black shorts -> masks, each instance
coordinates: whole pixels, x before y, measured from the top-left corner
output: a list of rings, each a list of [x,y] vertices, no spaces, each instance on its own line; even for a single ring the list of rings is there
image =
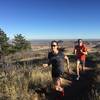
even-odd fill
[[[54,78],[61,77],[63,74],[63,72],[52,72],[52,77]]]

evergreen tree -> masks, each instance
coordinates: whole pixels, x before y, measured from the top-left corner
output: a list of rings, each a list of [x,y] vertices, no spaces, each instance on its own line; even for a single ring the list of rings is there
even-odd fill
[[[8,54],[9,45],[8,42],[9,39],[4,31],[0,28],[0,54],[6,55],[7,54]]]
[[[17,51],[25,50],[30,49],[31,49],[31,45],[30,45],[29,41],[28,41],[24,38],[25,37],[21,35],[23,34],[18,34],[14,37],[14,41],[13,44],[14,42],[14,47],[16,50]]]

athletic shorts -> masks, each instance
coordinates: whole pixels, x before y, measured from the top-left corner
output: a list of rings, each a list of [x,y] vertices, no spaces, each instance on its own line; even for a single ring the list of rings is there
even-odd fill
[[[85,60],[77,59],[78,60],[79,60],[81,65],[85,66]]]
[[[55,78],[61,77],[63,74],[63,72],[52,72],[52,77]]]

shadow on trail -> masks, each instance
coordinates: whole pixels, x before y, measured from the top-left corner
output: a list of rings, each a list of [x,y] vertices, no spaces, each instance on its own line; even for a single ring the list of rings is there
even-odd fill
[[[81,73],[81,76],[79,81],[76,80],[72,80],[72,83],[70,87],[65,87],[65,96],[62,98],[65,100],[67,97],[68,99],[69,100],[93,100],[91,99],[95,100],[92,98],[95,98],[95,94],[93,94],[95,91],[94,85],[95,85],[94,81],[94,77],[95,77],[94,71],[86,71],[88,72]]]
[[[75,80],[76,76],[72,75],[70,77],[72,78],[73,76],[73,79],[71,79],[72,83],[70,86],[66,86],[64,89],[65,94],[64,95],[62,98],[61,93],[57,92],[58,91],[52,92],[51,93],[49,97],[49,100],[67,100],[65,99],[70,100],[99,100],[96,96],[95,79],[94,81],[95,76],[94,71],[87,71],[83,73],[81,73],[81,77],[80,80],[76,81],[78,80]]]

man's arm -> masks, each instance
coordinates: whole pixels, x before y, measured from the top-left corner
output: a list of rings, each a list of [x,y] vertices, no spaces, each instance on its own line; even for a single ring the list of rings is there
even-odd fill
[[[49,63],[43,64],[43,67],[47,67],[51,65],[51,63],[49,59],[48,62]]]
[[[69,58],[66,56],[64,57],[67,64],[67,69],[69,74],[70,69],[69,71]]]
[[[84,53],[82,54],[87,55],[87,51],[82,51],[81,49],[81,53]]]
[[[83,50],[81,50],[81,53],[84,53],[82,54],[87,55],[87,48],[85,46]]]
[[[77,51],[75,46],[74,49],[73,54],[74,52],[75,56]]]
[[[52,53],[48,53],[48,62],[45,64],[43,64],[43,67],[49,67],[47,66],[51,65],[51,60],[50,62],[51,54]]]
[[[43,64],[44,69],[46,67],[48,67],[48,64]]]

